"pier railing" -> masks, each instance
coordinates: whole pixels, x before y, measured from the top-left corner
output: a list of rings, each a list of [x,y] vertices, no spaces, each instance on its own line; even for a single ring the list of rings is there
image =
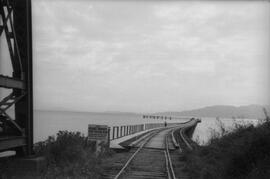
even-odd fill
[[[119,138],[133,134],[143,131],[156,128],[163,127],[164,127],[164,123],[148,123],[146,124],[130,125],[114,126],[110,127],[110,140],[118,139]],[[167,126],[171,126],[176,125],[181,123],[167,123]]]
[[[144,130],[144,124],[141,124],[137,125],[128,125],[118,126],[114,126],[110,128],[110,140],[112,140],[123,137],[129,135],[139,132]]]

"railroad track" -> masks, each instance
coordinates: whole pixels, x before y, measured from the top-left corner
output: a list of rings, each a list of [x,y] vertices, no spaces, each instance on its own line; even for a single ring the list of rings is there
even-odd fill
[[[186,132],[182,129],[184,128],[178,129],[180,128],[173,130],[171,134],[172,137],[171,138],[175,140],[174,142],[179,150],[171,150],[170,153],[171,158],[174,169],[175,168],[174,172],[177,179],[190,179],[189,172],[188,174],[186,168],[186,164],[185,157],[183,151],[188,149],[187,145],[186,147],[186,142],[189,142],[189,140],[187,140],[187,136],[183,133]]]
[[[129,152],[126,152],[123,156],[123,153],[116,153],[113,158],[105,161],[105,166],[102,166],[103,170],[102,179],[112,179],[121,177],[121,176],[125,171],[126,169],[133,159],[146,143],[160,131],[159,129],[158,131],[154,131],[150,133],[140,141],[138,145],[141,145],[137,148],[133,147]]]
[[[183,128],[173,131],[172,136],[174,136],[177,144],[178,144],[179,151],[182,152],[184,150],[192,150],[193,148],[194,147],[190,144],[192,144],[191,139],[188,139],[188,138],[185,133],[185,132],[187,128],[188,127],[181,127]]]
[[[164,151],[166,159],[166,167],[168,179],[176,179],[176,178],[172,162],[170,153],[169,148],[169,144],[168,142],[169,138],[169,134],[167,134],[165,139],[165,143],[166,147],[165,151]]]
[[[169,128],[161,130],[155,131],[150,134],[141,141],[139,143],[139,147],[135,149],[134,147],[131,151],[127,154],[128,156],[124,162],[117,161],[110,169],[109,173],[103,176],[104,179],[109,179],[107,178],[114,179],[149,179],[147,178],[156,179],[177,179],[174,169],[175,165],[173,165],[173,159],[177,164],[176,166],[179,166],[176,160],[174,159],[178,159],[177,155],[179,155],[179,151],[175,152],[175,150],[171,150],[173,145],[175,149],[180,146],[182,147],[184,144],[189,142],[183,137],[187,137],[183,134],[184,130],[180,129],[179,136],[184,138],[179,140],[177,139],[173,139],[173,132],[175,132],[175,128]],[[149,147],[150,143],[155,139],[157,142],[157,135],[162,135],[160,134],[165,134],[161,141],[164,147],[160,148],[153,148]],[[178,142],[182,142],[180,143],[177,145]],[[180,134],[182,130],[182,135]]]
[[[140,146],[129,159],[125,164],[123,167],[114,178],[114,179],[118,179],[123,176],[126,171],[128,167],[135,158],[136,157],[137,157],[139,153],[140,152],[142,153],[140,153],[141,154],[139,155],[143,154],[142,157],[143,157],[150,152],[152,151],[149,151],[143,150],[143,148],[147,143],[147,142],[155,136],[158,132],[153,132],[151,135],[146,138]],[[132,173],[136,175],[138,174],[142,172],[140,172],[138,173]],[[156,155],[151,155],[151,157],[153,157]],[[140,165],[137,166],[140,167],[142,166]],[[143,170],[144,170],[146,169],[141,169]],[[142,152],[140,151],[142,151],[144,152]],[[139,158],[140,157],[141,157],[140,155]],[[138,168],[140,169],[142,168]]]

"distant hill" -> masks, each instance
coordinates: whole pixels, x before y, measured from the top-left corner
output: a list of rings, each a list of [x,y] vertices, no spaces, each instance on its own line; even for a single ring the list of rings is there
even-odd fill
[[[155,113],[159,115],[178,116],[186,116],[205,117],[217,117],[230,118],[234,117],[239,118],[258,118],[262,119],[265,118],[262,108],[265,107],[268,113],[269,116],[270,114],[270,106],[253,105],[234,107],[236,106],[224,105],[217,105],[213,106],[210,106],[202,108],[192,110],[188,110],[180,112],[171,112]]]

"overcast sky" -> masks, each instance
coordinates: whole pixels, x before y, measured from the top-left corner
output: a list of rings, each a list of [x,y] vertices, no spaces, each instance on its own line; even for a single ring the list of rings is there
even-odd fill
[[[35,109],[54,109],[84,111],[114,111],[151,112],[175,110],[177,111],[213,105],[232,105],[267,104],[270,100],[269,89],[270,65],[269,67],[270,31],[269,24],[270,10],[269,2],[264,1],[260,2],[194,2],[126,1],[90,1],[80,0],[76,1],[60,0],[55,1],[39,0],[33,2],[34,97]]]

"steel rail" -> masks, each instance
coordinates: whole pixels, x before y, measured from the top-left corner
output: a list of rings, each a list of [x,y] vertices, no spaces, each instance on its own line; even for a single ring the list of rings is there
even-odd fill
[[[165,138],[165,144],[166,148],[164,152],[165,152],[166,161],[166,165],[168,176],[169,179],[176,179],[175,174],[172,163],[171,157],[170,155],[168,141],[168,136],[169,138],[168,133]]]
[[[176,129],[172,130],[171,135],[172,140],[175,147],[178,148],[179,148],[179,144],[178,144],[176,139],[175,138],[174,132],[176,131],[178,127]]]
[[[184,136],[183,132],[187,129],[186,128],[185,126],[184,128],[180,129],[179,134],[180,132],[180,136],[188,148],[191,150],[193,149],[191,145],[189,144]]]
[[[165,149],[164,151],[165,158],[166,166],[166,167],[168,179],[171,179],[171,176],[169,172],[169,166],[168,157]]]

